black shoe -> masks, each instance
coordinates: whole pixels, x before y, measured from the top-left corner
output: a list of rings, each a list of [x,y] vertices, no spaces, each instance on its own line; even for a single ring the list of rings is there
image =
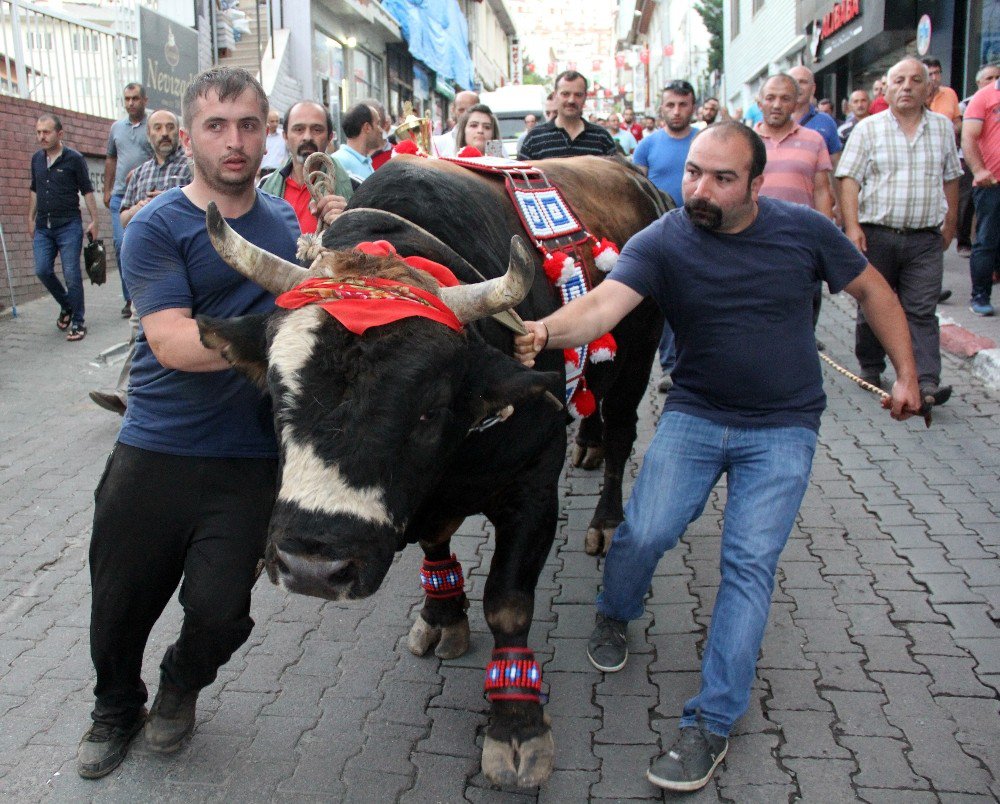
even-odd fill
[[[953,294],[950,289],[946,289],[941,292],[939,296],[938,303],[944,302],[951,298]]]
[[[952,393],[952,386],[925,385],[920,390],[921,397],[923,402],[928,405],[939,406],[944,404],[949,400]]]
[[[587,652],[588,657],[592,664],[598,669],[605,672],[615,672],[621,670],[624,666],[628,658],[627,641],[627,622],[610,618],[598,612],[595,619],[595,627],[588,643]]]
[[[143,731],[146,744],[151,751],[164,754],[171,753],[179,749],[187,737],[192,733],[195,724],[196,702],[200,690],[188,692],[183,691],[162,680]]]
[[[120,392],[107,390],[95,390],[88,393],[90,398],[95,404],[102,408],[123,416],[126,411],[127,405],[127,397]]]
[[[658,383],[657,388],[660,393],[667,393],[673,386],[672,378],[669,374],[665,374]]]
[[[647,772],[647,779],[654,785],[672,791],[685,792],[699,790],[707,784],[716,768],[726,755],[728,748],[727,738],[712,734],[700,726],[680,728],[680,735],[669,750],[655,760]]]
[[[146,711],[144,707],[134,721],[124,726],[117,726],[94,722],[83,736],[78,747],[77,766],[78,773],[82,778],[95,779],[105,776],[119,766],[126,756],[131,741],[142,728],[146,717]]]
[[[126,301],[121,311],[121,316],[123,319],[127,319],[131,318],[132,314],[132,306],[130,301]]]
[[[826,350],[826,343],[816,338],[816,342],[815,340],[817,350],[821,352]]]

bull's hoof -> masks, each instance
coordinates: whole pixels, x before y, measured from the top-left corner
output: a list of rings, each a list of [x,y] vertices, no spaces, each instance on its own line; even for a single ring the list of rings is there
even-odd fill
[[[452,659],[463,655],[468,651],[470,642],[470,626],[467,618],[463,617],[461,620],[451,625],[445,626],[440,629],[440,638],[434,654],[441,659]]]
[[[430,625],[422,616],[418,614],[408,636],[408,647],[411,652],[418,656],[424,656],[430,648],[438,642],[441,636],[441,628]]]
[[[572,465],[577,468],[582,468],[586,470],[591,470],[598,469],[604,461],[604,450],[602,446],[584,446],[577,443],[574,447],[572,457]]]
[[[607,524],[602,527],[591,525],[588,529],[585,539],[585,551],[588,555],[595,556],[605,556],[611,544],[612,538],[618,525],[609,525]]]
[[[454,624],[442,627],[433,626],[426,622],[422,615],[418,615],[408,635],[408,649],[417,656],[424,656],[432,646],[436,645],[435,655],[443,659],[451,659],[464,655],[468,650],[470,642],[470,630],[468,619],[464,617]]]
[[[523,743],[503,743],[488,736],[485,737],[482,759],[482,770],[485,777],[492,783],[509,787],[532,788],[543,784],[550,776],[553,768],[554,746],[551,730],[547,729],[544,733]]]

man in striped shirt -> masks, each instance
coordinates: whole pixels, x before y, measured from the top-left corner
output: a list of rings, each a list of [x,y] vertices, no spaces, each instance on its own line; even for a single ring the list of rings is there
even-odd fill
[[[811,207],[832,219],[833,205],[829,174],[832,169],[831,159],[822,135],[795,122],[792,117],[796,105],[799,90],[797,82],[789,75],[781,73],[768,78],[760,90],[758,103],[765,118],[754,127],[767,149],[767,162],[760,194]]]
[[[883,275],[898,294],[910,328],[919,375],[920,394],[926,403],[943,404],[951,395],[951,386],[940,386],[940,336],[935,310],[940,293],[943,270],[943,253],[955,235],[958,205],[958,181],[962,174],[950,119],[924,108],[930,89],[927,66],[911,56],[891,67],[886,94],[889,112],[870,116],[858,123],[847,143],[835,174],[842,180],[841,196],[846,234]],[[858,310],[855,351],[864,378],[878,385],[886,357],[862,311]]]
[[[557,112],[556,118],[536,127],[525,136],[518,154],[519,160],[535,160],[582,155],[611,155],[617,153],[617,146],[615,141],[604,127],[587,121],[582,116],[588,88],[587,78],[575,71],[565,71],[557,77],[555,85]]]

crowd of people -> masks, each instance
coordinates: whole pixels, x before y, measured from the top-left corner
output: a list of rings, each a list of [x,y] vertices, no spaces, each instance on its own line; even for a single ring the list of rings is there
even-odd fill
[[[1000,234],[1000,68],[983,66],[979,91],[963,102],[941,82],[939,62],[905,58],[868,92],[859,88],[847,100],[847,120],[836,121],[804,65],[766,77],[746,118],[709,97],[700,103],[687,80],[672,81],[662,90],[658,116],[637,117],[634,110],[586,119],[587,79],[573,70],[559,75],[541,118],[529,114],[516,153],[528,161],[586,155],[625,157],[676,206],[623,246],[616,266],[596,289],[537,322],[515,341],[516,356],[530,366],[539,351],[581,345],[608,331],[646,297],[654,298],[667,319],[659,349],[665,407],[607,559],[587,656],[599,671],[616,672],[628,662],[628,622],[639,617],[657,564],[701,511],[721,474],[729,478],[721,551],[722,577],[702,662],[701,690],[685,704],[674,744],[654,760],[646,775],[655,785],[678,792],[703,787],[727,753],[730,730],[746,709],[780,555],[807,486],[824,399],[814,333],[823,283],[858,300],[855,352],[863,379],[882,386],[887,356],[895,370],[889,412],[900,420],[947,401],[952,389],[942,383],[936,307],[940,296],[944,252],[955,237],[971,256],[971,309],[988,316]],[[344,112],[329,183],[319,192],[303,174],[307,158],[333,149],[335,122],[323,105],[305,98],[277,115],[256,79],[238,68],[217,68],[200,74],[185,94],[181,118],[166,110],[147,112],[144,88],[130,83],[122,94],[127,115],[112,126],[107,147],[104,202],[111,212],[126,315],[134,324],[131,351],[116,388],[92,393],[95,402],[125,417],[98,489],[90,557],[93,595],[91,650],[97,676],[93,722],[80,743],[78,771],[95,779],[117,768],[140,729],[152,751],[177,751],[194,727],[198,693],[250,634],[249,601],[275,490],[277,444],[260,392],[199,338],[192,311],[226,318],[271,309],[271,297],[227,268],[208,241],[204,212],[211,200],[245,239],[291,261],[297,237],[337,220],[357,187],[397,153],[467,157],[496,153],[498,119],[473,91],[455,96],[455,126],[433,138],[415,114],[393,122],[378,100],[363,99]],[[74,342],[86,335],[79,257],[83,234],[79,195],[87,201],[90,237],[98,234],[96,200],[81,154],[63,145],[60,119],[46,112],[37,121],[30,210],[37,274],[60,308],[56,324]],[[158,691],[149,713],[140,669],[150,630],[182,578],[183,627],[161,662]],[[963,230],[963,192],[975,210],[975,238]],[[55,253],[61,255],[65,286],[54,276]],[[782,343],[783,360],[773,360],[773,344]]]

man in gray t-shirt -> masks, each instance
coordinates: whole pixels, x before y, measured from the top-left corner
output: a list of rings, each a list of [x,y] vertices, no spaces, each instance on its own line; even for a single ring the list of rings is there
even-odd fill
[[[129,172],[154,156],[148,140],[146,128],[147,118],[146,111],[147,97],[142,84],[132,82],[125,86],[122,99],[128,116],[113,123],[110,131],[106,154],[103,197],[105,206],[110,209],[116,260],[121,278],[122,274],[119,258],[123,235],[123,228],[119,219],[121,202],[125,192]],[[122,290],[125,304],[122,310],[122,317],[127,318],[131,317],[130,297],[122,277]]]

